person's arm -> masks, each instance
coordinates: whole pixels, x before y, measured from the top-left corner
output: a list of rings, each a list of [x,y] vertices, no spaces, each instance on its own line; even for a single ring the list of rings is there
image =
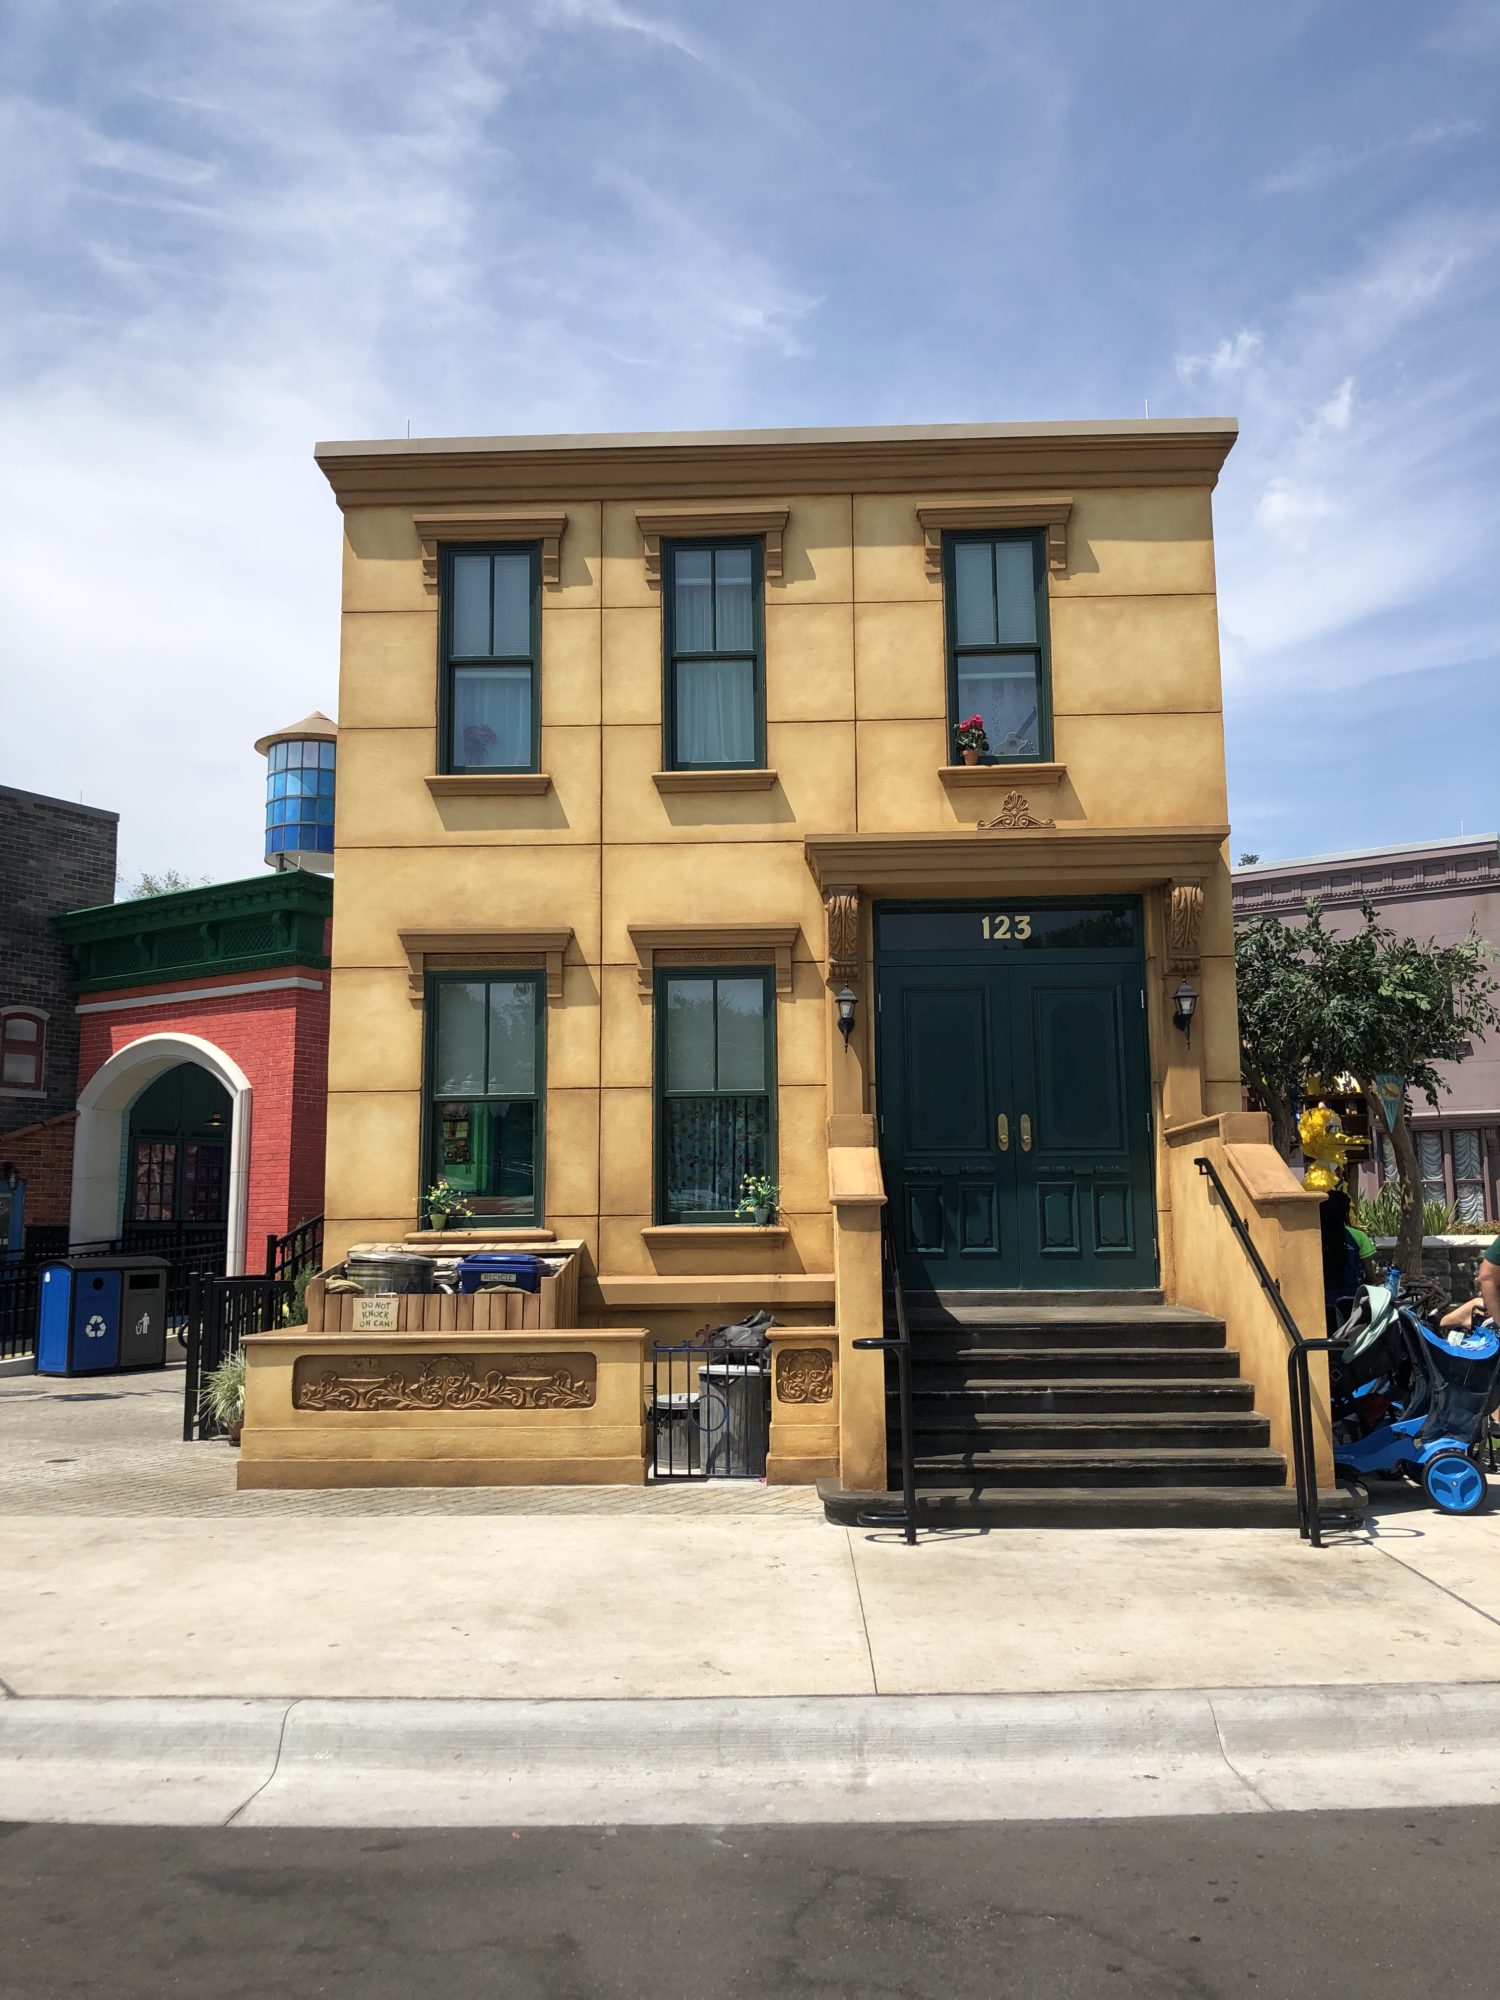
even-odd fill
[[[1484,1304],[1483,1299],[1477,1296],[1461,1304],[1453,1306],[1439,1321],[1440,1330],[1454,1330],[1469,1331],[1473,1325],[1476,1312],[1483,1314]]]
[[[1478,1286],[1487,1316],[1500,1326],[1500,1261],[1492,1261],[1493,1251],[1500,1248],[1498,1241],[1478,1266]]]

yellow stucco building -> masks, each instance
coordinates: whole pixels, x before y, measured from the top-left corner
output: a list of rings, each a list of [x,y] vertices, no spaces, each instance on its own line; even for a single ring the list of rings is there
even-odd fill
[[[1318,1331],[1316,1220],[1240,1099],[1211,498],[1235,425],[1210,420],[333,443],[316,452],[344,515],[343,613],[326,1224],[329,1253],[419,1230],[425,1188],[446,1179],[488,1228],[581,1241],[580,1322],[669,1336],[764,1305],[785,1325],[824,1329],[838,1384],[800,1450],[782,1440],[781,1477],[836,1473],[849,1490],[887,1485],[884,1361],[850,1344],[881,1329],[881,1214],[912,1299],[1193,1308],[1228,1322],[1265,1454],[1285,1449],[1285,1340],[1194,1159],[1212,1158],[1284,1291]],[[736,1213],[747,1174],[774,1184],[769,1223]]]

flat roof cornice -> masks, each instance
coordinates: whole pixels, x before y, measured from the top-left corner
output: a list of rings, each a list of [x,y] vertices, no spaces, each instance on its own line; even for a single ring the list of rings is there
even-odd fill
[[[497,499],[772,493],[847,489],[872,491],[1024,487],[1041,480],[1078,486],[1184,484],[1213,485],[1238,432],[1232,417],[971,425],[344,441],[318,444],[314,454],[342,506],[416,504],[431,501],[486,503]]]

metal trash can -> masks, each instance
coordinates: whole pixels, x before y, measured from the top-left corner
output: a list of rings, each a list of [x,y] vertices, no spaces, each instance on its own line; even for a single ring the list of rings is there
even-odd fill
[[[708,1477],[762,1477],[765,1471],[769,1424],[770,1384],[766,1370],[753,1361],[713,1361],[698,1369],[698,1412],[703,1468]]]
[[[81,1255],[53,1261],[40,1274],[37,1334],[37,1373],[64,1376],[166,1366],[166,1260],[141,1256],[97,1257]]]
[[[653,1446],[653,1471],[656,1477],[689,1476],[700,1471],[700,1457],[697,1396],[690,1388],[656,1394],[652,1403]]]

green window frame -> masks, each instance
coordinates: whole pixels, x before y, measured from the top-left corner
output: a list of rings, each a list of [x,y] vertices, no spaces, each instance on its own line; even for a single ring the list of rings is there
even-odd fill
[[[774,970],[763,966],[658,968],[655,975],[656,1220],[663,1224],[718,1224],[734,1218],[745,1174],[762,1174],[775,1181],[777,1148],[776,1004]]]
[[[1010,532],[982,530],[948,532],[942,537],[949,722],[949,756],[955,756],[953,737],[959,723],[975,713],[983,715],[990,746],[982,763],[1045,762],[1052,758],[1052,718],[1047,576],[1044,532],[1028,530]]]
[[[439,693],[439,768],[443,773],[539,771],[541,543],[457,543],[442,546],[440,565],[439,641],[441,666]]]
[[[473,1210],[473,1224],[542,1224],[545,1212],[545,1112],[546,1018],[545,976],[541,969],[430,972],[426,979],[422,1155],[424,1171],[419,1203],[429,1185],[444,1180],[460,1192]]]
[[[664,637],[663,758],[667,770],[764,769],[766,761],[764,607],[764,544],[760,537],[725,537],[663,543],[663,631]]]

